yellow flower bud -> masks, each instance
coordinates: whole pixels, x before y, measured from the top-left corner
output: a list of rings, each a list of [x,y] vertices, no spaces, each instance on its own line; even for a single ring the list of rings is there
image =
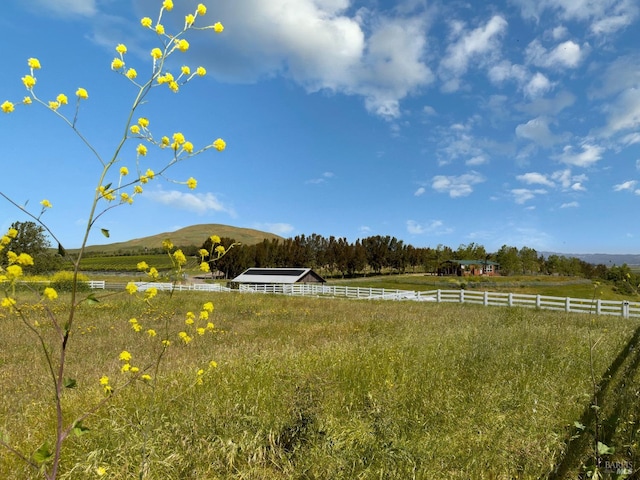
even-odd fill
[[[225,150],[226,146],[226,142],[223,139],[219,138],[213,142],[213,145],[216,150],[221,151]]]
[[[198,15],[202,16],[206,14],[207,9],[206,6],[201,3],[199,4],[198,5],[196,11]]]
[[[111,67],[114,70],[118,70],[123,68],[125,64],[124,63],[120,58],[114,58],[112,62]]]
[[[126,71],[125,76],[128,78],[132,80],[136,78],[137,76],[137,72],[135,69],[131,68],[130,68]]]
[[[36,58],[29,58],[28,61],[28,66],[32,69],[40,69],[41,67],[39,60]]]
[[[116,47],[116,51],[121,54],[121,55],[126,53],[127,51],[127,47],[123,44],[118,44]]]
[[[140,22],[142,26],[146,28],[150,28],[152,24],[152,19],[148,17],[143,17]]]
[[[12,102],[6,101],[0,105],[0,109],[4,112],[2,113],[10,113],[14,111],[14,105]]]
[[[224,30],[224,26],[219,22],[216,22],[213,26],[213,28],[216,33],[220,33]]]
[[[78,88],[76,92],[76,96],[81,99],[86,99],[88,98],[88,94],[86,89],[82,88]]]
[[[151,56],[156,60],[161,58],[163,54],[161,50],[158,48],[153,48],[151,52]]]
[[[163,35],[165,34],[165,30],[163,25],[161,24],[157,24],[155,28],[156,33],[159,35]]]

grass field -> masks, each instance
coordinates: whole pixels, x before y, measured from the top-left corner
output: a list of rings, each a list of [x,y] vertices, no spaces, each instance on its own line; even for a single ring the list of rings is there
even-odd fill
[[[141,313],[141,304],[130,298],[110,297],[95,305],[84,305],[72,335],[68,368],[79,387],[66,392],[65,408],[76,415],[104,398],[98,379],[107,374],[116,390],[112,400],[83,423],[92,430],[67,442],[61,478],[77,479],[96,478],[96,468],[105,468],[107,478],[183,479],[396,478],[502,479],[523,478],[576,478],[580,465],[592,459],[593,429],[591,363],[600,389],[599,439],[617,451],[606,459],[640,463],[638,436],[639,354],[628,346],[640,326],[638,321],[530,310],[454,305],[297,298],[239,294],[188,294],[160,297],[154,308]],[[32,334],[7,315],[0,317],[0,363],[2,436],[23,452],[32,452],[52,435],[53,423],[48,378]],[[128,376],[120,372],[119,352],[129,350],[138,366],[150,365],[165,333],[174,341],[153,381],[118,390]],[[218,330],[181,346],[176,333],[185,329],[185,312],[211,299],[217,305],[212,318]],[[0,479],[38,478],[9,452],[0,449]],[[30,309],[31,322],[38,319],[45,334],[50,331],[39,307]],[[135,334],[127,320],[135,315],[145,330]],[[163,333],[152,339],[143,333],[148,327]],[[203,385],[197,385],[197,369],[204,367]],[[211,359],[219,362],[216,370],[205,369]],[[590,362],[590,341],[597,344]]]

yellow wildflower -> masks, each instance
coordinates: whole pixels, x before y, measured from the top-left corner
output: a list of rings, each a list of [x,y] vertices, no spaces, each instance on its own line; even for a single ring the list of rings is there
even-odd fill
[[[55,300],[58,296],[58,295],[55,289],[50,287],[46,287],[44,290],[43,295],[50,300]]]
[[[150,28],[152,24],[152,19],[148,17],[143,17],[140,22],[142,26],[146,28]]]
[[[155,267],[151,267],[149,270],[148,274],[150,277],[155,279],[158,278],[159,274],[156,268]]]
[[[207,9],[205,5],[201,3],[199,4],[198,5],[196,11],[198,15],[202,16],[206,14]]]
[[[124,373],[128,372],[131,368],[131,365],[128,363],[124,363],[121,368],[121,372]]]
[[[214,310],[214,306],[212,302],[207,302],[203,305],[202,309],[209,312],[213,312]]]
[[[193,151],[194,146],[193,145],[191,142],[188,141],[184,143],[183,147],[184,151],[188,153],[192,153]]]
[[[195,178],[191,177],[187,180],[187,182],[186,183],[189,189],[193,190],[194,189],[197,187],[197,181]]]
[[[119,58],[114,58],[112,62],[111,67],[114,70],[118,70],[123,68],[125,64],[124,61]]]
[[[115,50],[122,55],[123,53],[124,55],[127,51],[127,47],[123,44],[118,44]]]
[[[210,238],[210,241],[211,239],[212,243],[217,244],[221,242],[221,241],[220,237],[216,235],[212,235]]]
[[[148,299],[154,298],[157,294],[158,292],[157,288],[153,287],[152,288],[148,288],[145,293],[145,298]]]
[[[177,93],[179,89],[179,85],[176,81],[173,81],[169,82],[169,88],[175,93]]]
[[[68,100],[67,96],[63,94],[59,94],[56,98],[57,102],[61,104],[61,105],[65,105],[68,104]]]
[[[150,179],[153,179],[155,175],[154,171],[150,169],[147,169],[146,174]]]
[[[185,16],[185,27],[191,27],[193,24],[195,20],[195,16],[193,14],[189,14]]]
[[[208,320],[209,316],[209,312],[204,310],[200,312],[199,317],[200,320]]]
[[[179,132],[177,132],[173,134],[174,145],[180,145],[184,144],[186,140],[183,134]],[[173,147],[176,148],[178,147]]]
[[[140,376],[140,379],[144,381],[149,381],[153,378],[148,374],[144,374]]]
[[[138,155],[145,156],[146,156],[147,152],[147,148],[145,145],[141,144],[139,144],[136,150]]]
[[[76,96],[81,99],[86,99],[88,98],[88,94],[86,89],[82,88],[78,88],[76,91]]]
[[[219,138],[213,142],[213,145],[216,150],[221,151],[225,150],[226,146],[226,142],[223,139]]]
[[[121,176],[125,176],[128,175],[129,172],[127,167],[125,166],[124,166],[120,168],[120,174]]]
[[[216,247],[215,250],[218,254],[218,256],[221,256],[225,254],[225,247],[221,245],[220,245]]]
[[[156,60],[161,58],[163,54],[161,50],[158,48],[153,48],[151,52],[151,56]]]
[[[202,76],[206,75],[206,69],[204,67],[200,66],[198,68],[197,66],[196,72],[198,76]]]
[[[133,373],[137,373],[139,370],[139,368],[137,367],[131,367],[130,371]]]
[[[170,140],[167,136],[163,136],[161,139],[161,148],[165,148],[165,147],[170,145]]]
[[[60,107],[60,103],[56,101],[49,101],[48,104],[49,108],[54,111],[55,111]]]
[[[4,297],[0,303],[0,304],[3,308],[7,308],[9,309],[13,308],[16,304],[17,303],[15,299],[8,297]]]
[[[158,35],[162,35],[165,34],[165,29],[163,25],[161,24],[157,24],[155,28],[155,30]]]
[[[39,60],[36,58],[29,58],[28,61],[28,66],[32,69],[40,69],[41,67]]]
[[[105,386],[109,384],[109,380],[108,376],[102,376],[99,381],[101,386],[102,385]]]
[[[16,238],[18,234],[18,230],[14,228],[10,228],[7,232],[7,236],[12,239]]]
[[[164,250],[168,251],[172,250],[174,246],[170,239],[166,239],[162,241],[162,246]]]
[[[126,71],[125,76],[128,78],[132,80],[136,78],[137,76],[137,72],[135,69],[131,68],[130,68]]]
[[[142,271],[146,271],[149,267],[147,263],[144,261],[140,261],[142,262],[137,263],[137,269]]]
[[[140,132],[140,127],[137,125],[132,125],[130,128],[130,132],[133,134],[139,134]]]
[[[129,351],[123,350],[119,355],[119,360],[123,361],[128,362],[131,360],[132,356]]]
[[[4,246],[9,244],[11,242],[11,238],[7,235],[2,235],[4,236],[0,237],[0,247],[1,245],[3,249],[4,247]]]
[[[134,194],[139,194],[143,193],[143,189],[140,185],[136,185],[135,187],[134,185]]]
[[[188,41],[184,39],[179,39],[181,40],[177,40],[176,43],[177,47],[180,51],[185,52],[188,50],[190,45],[189,45]]]
[[[26,105],[28,105],[32,104],[32,101],[31,97],[27,96],[26,95],[23,99],[22,103]]]
[[[181,68],[182,74],[187,75],[187,76],[190,75],[191,71],[189,66],[182,66]]]
[[[14,111],[14,105],[12,102],[6,101],[0,105],[0,109],[2,109],[3,113],[10,113]]]
[[[209,330],[213,330],[214,328],[214,324],[212,322],[208,322],[206,328]]]
[[[126,289],[128,293],[132,294],[136,293],[138,289],[137,285],[132,282],[130,282],[126,285],[125,289]]]
[[[219,22],[216,22],[213,26],[213,28],[216,33],[220,33],[224,30],[224,26]]]
[[[99,476],[103,476],[105,475],[107,471],[105,467],[99,466],[101,467],[96,467],[96,474]]]
[[[36,83],[36,79],[32,76],[30,75],[26,75],[21,79],[25,87],[30,90],[34,87]]]
[[[199,327],[196,330],[197,334],[201,336],[205,334],[205,328]]]
[[[138,120],[138,125],[143,128],[147,128],[149,125],[149,121],[148,119],[144,117],[140,117]]]
[[[155,330],[153,329],[148,329],[146,333],[150,336],[148,337],[155,337],[157,334]]]
[[[10,280],[18,278],[22,276],[23,270],[22,272],[22,267],[18,265],[10,265],[5,268],[7,278]]]
[[[209,367],[212,368],[217,368],[218,365],[217,362],[216,362],[212,360],[211,362],[210,360]]]
[[[167,10],[167,11],[171,11],[173,8],[173,0],[164,0],[163,3],[163,8]]]
[[[52,208],[52,205],[47,199],[43,199],[40,203],[43,207],[44,208]]]
[[[193,318],[189,317],[185,320],[185,324],[188,325],[192,325],[196,322],[195,321]]]
[[[162,340],[162,345],[165,347],[167,347],[171,345],[171,341],[166,339],[164,340]]]
[[[183,265],[187,263],[187,259],[182,250],[178,249],[173,254],[173,256],[178,265]]]
[[[208,263],[206,262],[201,262],[200,265],[200,271],[205,272],[210,272],[210,267]]]
[[[15,263],[24,266],[34,265],[34,262],[32,256],[26,253],[20,253],[17,257]]]

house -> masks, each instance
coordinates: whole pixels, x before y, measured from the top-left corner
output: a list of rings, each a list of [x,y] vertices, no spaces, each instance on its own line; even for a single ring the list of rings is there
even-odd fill
[[[306,283],[325,283],[324,279],[310,268],[250,268],[232,280],[233,283],[252,284],[283,284]]]
[[[443,275],[447,276],[451,275],[462,276],[480,276],[484,275],[491,276],[498,275],[499,264],[495,262],[487,260],[447,260],[441,264],[438,270],[438,275]]]

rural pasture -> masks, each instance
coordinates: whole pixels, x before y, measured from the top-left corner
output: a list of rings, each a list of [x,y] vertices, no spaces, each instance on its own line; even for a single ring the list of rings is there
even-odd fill
[[[517,308],[499,308],[470,305],[308,298],[232,293],[160,292],[155,303],[141,313],[141,303],[129,297],[108,296],[96,304],[83,304],[72,333],[68,368],[78,387],[66,391],[65,409],[77,415],[105,398],[98,380],[105,374],[112,378],[115,395],[83,423],[90,431],[69,440],[63,453],[61,479],[97,478],[98,468],[105,478],[121,479],[448,478],[453,479],[576,478],[594,463],[596,441],[616,449],[601,456],[604,461],[640,466],[638,450],[640,378],[637,373],[640,320]],[[34,336],[4,312],[0,318],[0,377],[3,385],[0,401],[2,437],[23,452],[32,453],[53,434],[54,422],[47,372]],[[165,329],[171,339],[184,327],[184,314],[197,303],[213,301],[216,334],[200,336],[188,344],[172,342],[152,382],[136,382],[120,390],[126,381],[117,355],[127,349],[143,369],[156,355],[158,344],[143,333],[132,332],[129,319],[136,315],[145,328]],[[0,479],[38,478],[37,474],[6,450],[0,450]],[[49,328],[40,308],[34,304],[28,315],[45,331]],[[197,373],[213,359],[218,367]],[[592,408],[595,388],[599,408]]]

